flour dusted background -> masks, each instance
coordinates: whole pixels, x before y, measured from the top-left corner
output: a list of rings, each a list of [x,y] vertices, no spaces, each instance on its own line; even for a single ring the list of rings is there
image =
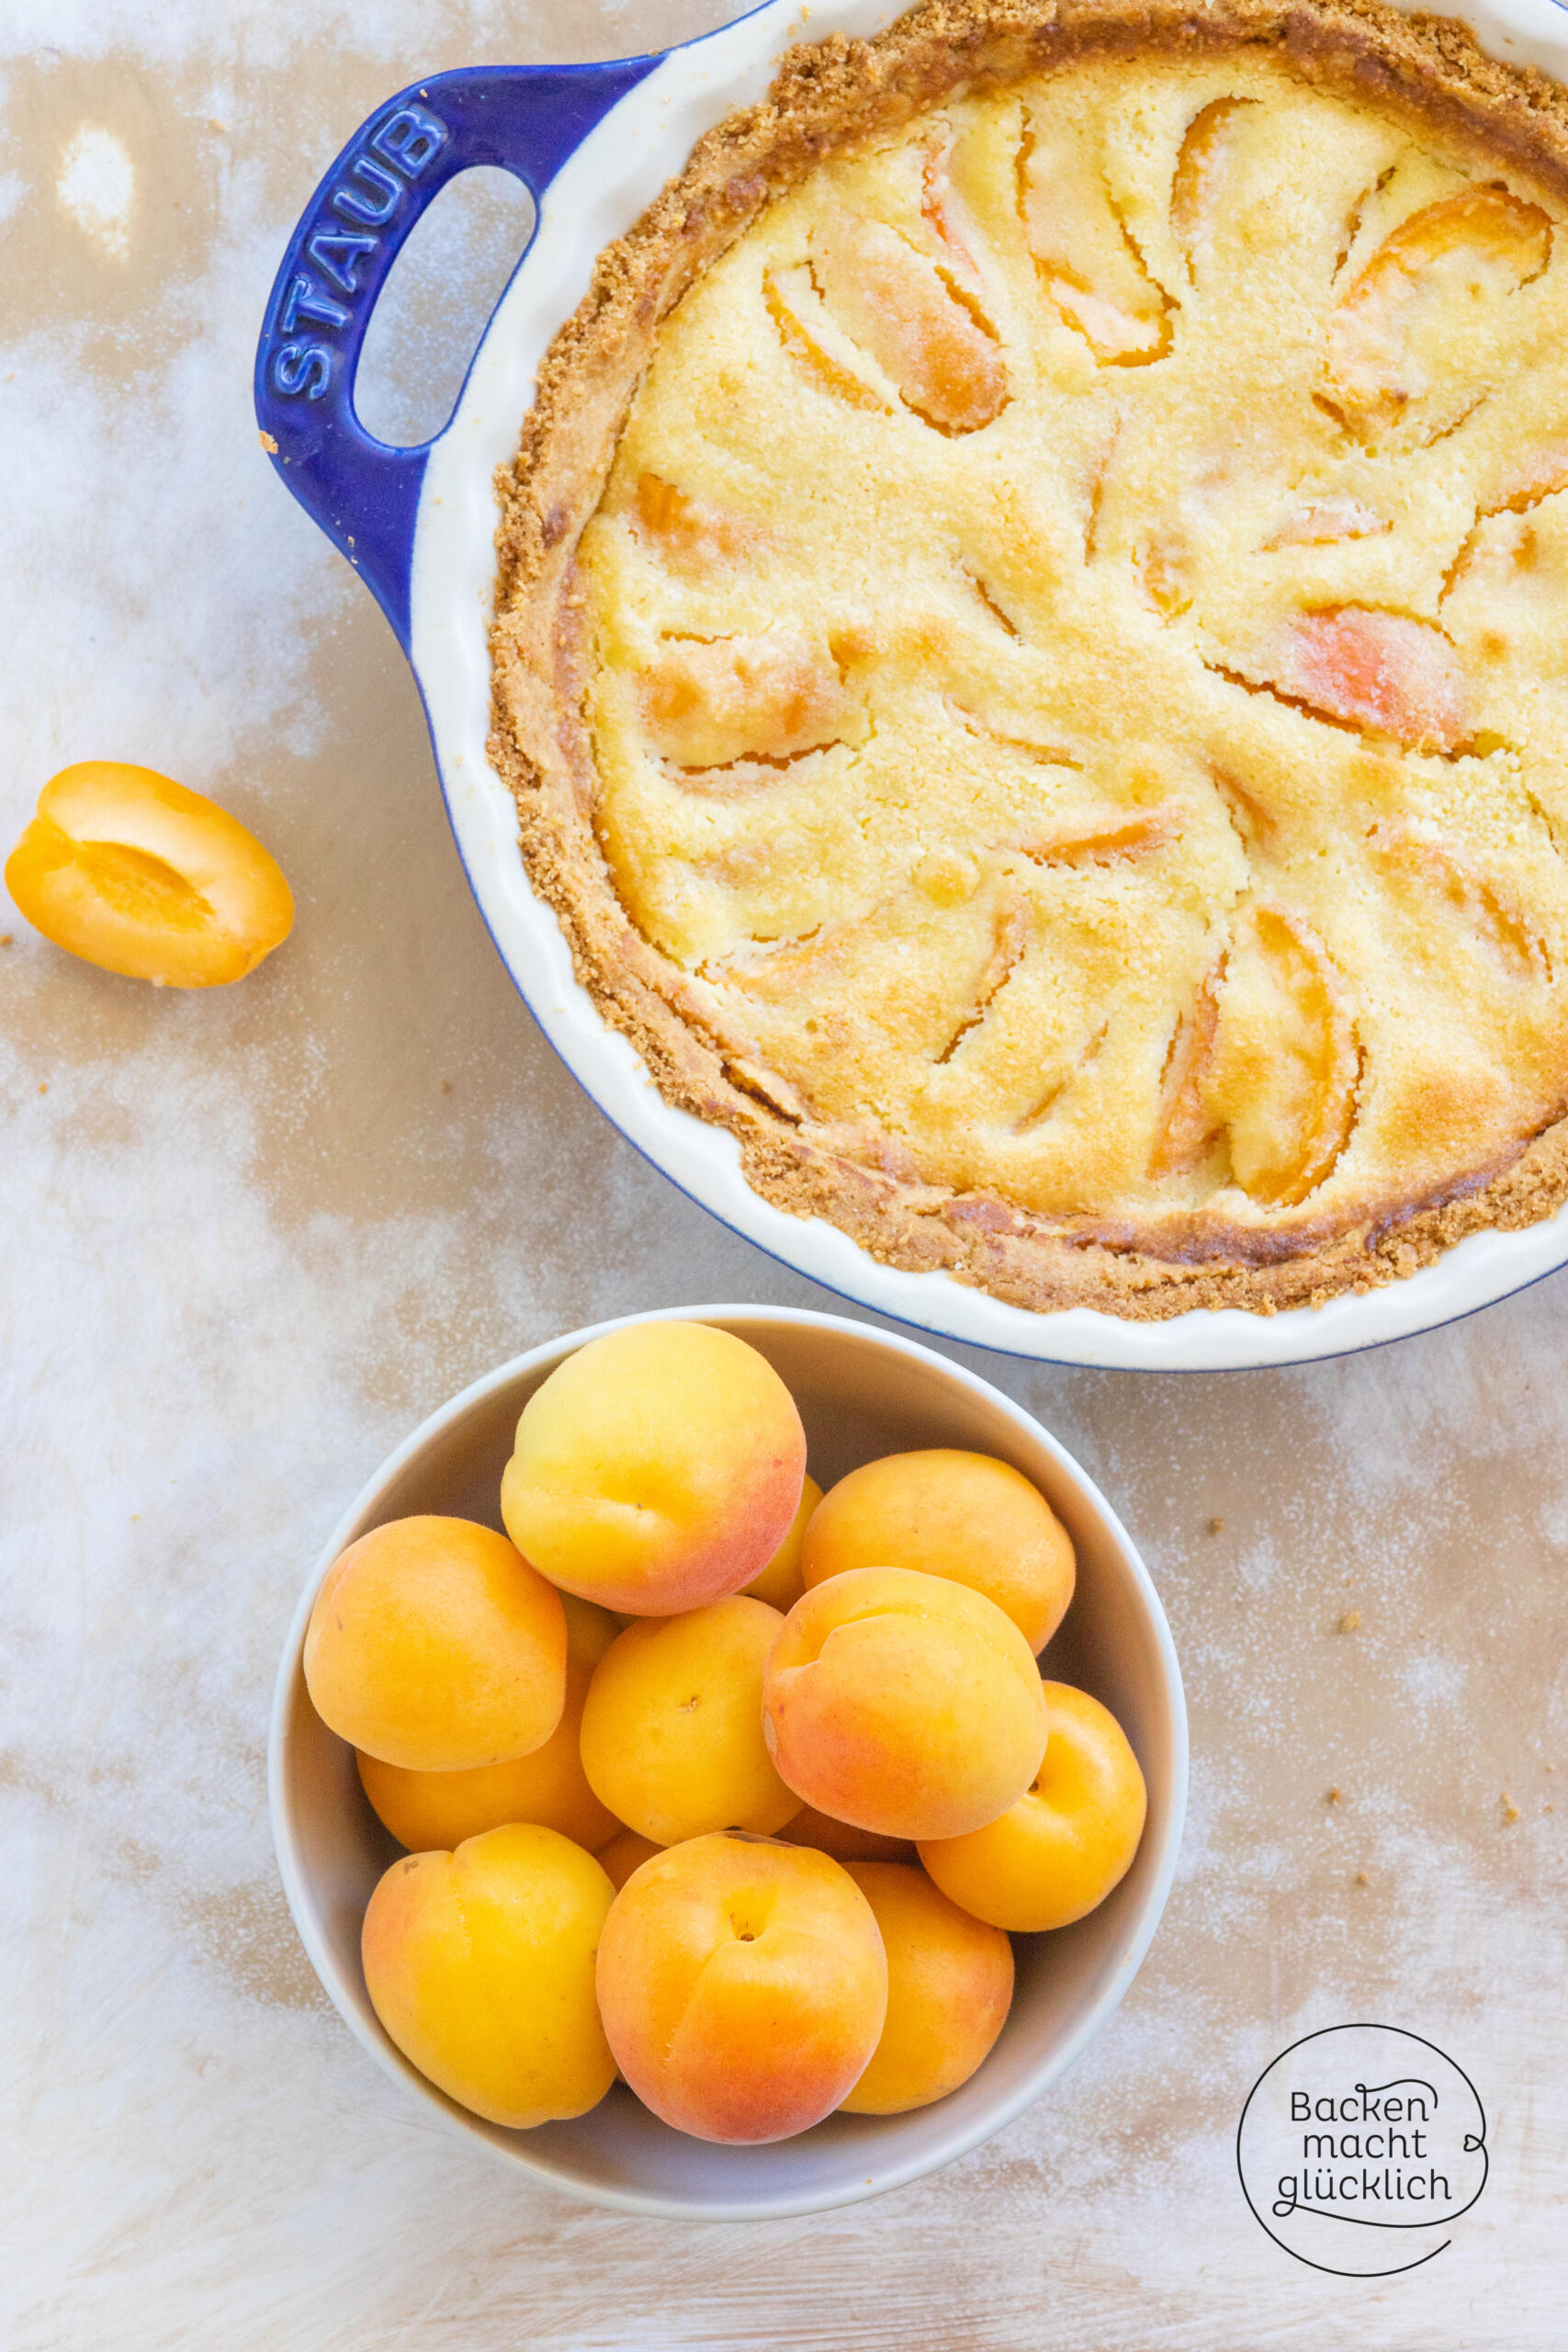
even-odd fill
[[[1178,1379],[1060,1372],[966,1354],[1075,1449],[1129,1521],[1168,1602],[1192,1706],[1195,1787],[1180,1880],[1145,1971],[1114,2022],[1068,2083],[982,2151],[918,2187],[836,2216],[735,2229],[633,2222],[531,2192],[450,2140],[375,2070],[319,1994],[277,1891],[265,1813],[265,1725],[282,1633],[316,1553],[360,1481],[420,1417],[481,1369],[561,1329],[646,1306],[734,1298],[836,1306],[716,1226],[621,1144],[543,1046],[483,933],[447,834],[412,681],[371,601],[271,476],[249,410],[253,344],[282,242],[321,169],[376,101],[415,75],[469,62],[614,54],[722,20],[703,2],[321,8],[12,0],[5,14],[0,249],[7,292],[0,409],[8,493],[0,628],[8,662],[0,824],[7,848],[56,767],[92,755],[143,761],[219,797],[267,842],[295,886],[299,921],[287,949],[231,991],[158,993],[73,964],[0,912],[4,1445],[0,1464],[0,1829],[6,2352],[724,2352],[756,2346],[840,2352],[1559,2352],[1567,1791],[1568,1412],[1561,1375],[1564,1276],[1446,1333],[1303,1372]],[[1233,2135],[1252,2080],[1296,2035],[1368,2016],[1433,2038],[1473,2079],[1489,2117],[1491,2185],[1427,2271],[1370,2287],[1299,2269],[1258,2230],[1236,2185]],[[429,427],[478,288],[499,282],[516,211],[494,193],[431,235],[452,284],[410,284],[382,414]]]

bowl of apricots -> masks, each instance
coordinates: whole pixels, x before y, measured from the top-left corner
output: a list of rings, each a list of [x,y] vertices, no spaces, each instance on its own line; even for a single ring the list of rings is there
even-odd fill
[[[1186,1795],[1186,1723],[1179,1673],[1159,1599],[1116,1515],[1078,1465],[1022,1408],[972,1373],[911,1340],[822,1313],[725,1306],[617,1320],[542,1346],[477,1382],[413,1432],[359,1496],[307,1585],[284,1652],[273,1712],[269,1790],[281,1876],[302,1940],[328,1994],[366,2048],[454,2129],[540,2182],[615,2208],[693,2219],[759,2219],[837,2206],[916,2178],[987,2138],[1060,2077],[1112,2013],[1146,1952],[1172,1880]]]

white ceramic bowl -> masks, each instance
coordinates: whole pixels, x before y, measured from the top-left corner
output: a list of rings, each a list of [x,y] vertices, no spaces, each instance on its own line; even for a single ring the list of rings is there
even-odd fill
[[[553,117],[548,163],[534,132],[513,148],[502,135],[483,154],[527,177],[539,200],[537,232],[487,331],[451,421],[416,466],[362,438],[353,492],[333,478],[331,436],[295,432],[311,401],[282,400],[265,387],[317,221],[341,235],[343,225],[341,172],[380,167],[362,152],[387,111],[374,117],[325,180],[279,278],[258,371],[258,416],[284,442],[276,460],[289,485],[370,579],[367,531],[401,532],[394,592],[374,582],[402,635],[421,685],[451,822],[469,880],[499,952],[542,1028],[586,1091],[630,1141],[691,1197],[775,1257],[876,1312],[939,1334],[1027,1357],[1128,1369],[1213,1370],[1306,1361],[1367,1348],[1452,1320],[1509,1294],[1568,1262],[1568,1215],[1518,1231],[1477,1234],[1416,1275],[1367,1294],[1269,1316],[1198,1309],[1164,1322],[1139,1323],[1085,1308],[1033,1314],[937,1272],[913,1273],[881,1264],[826,1221],[793,1218],[750,1191],[733,1136],[665,1102],[630,1042],[606,1024],[575,976],[554,911],[534,893],[518,853],[514,806],[485,756],[491,713],[487,626],[494,569],[494,469],[513,458],[542,354],[587,287],[596,254],[631,224],[712,123],[762,95],[784,46],[833,34],[871,35],[900,14],[906,0],[768,0],[734,24],[666,52],[575,144]],[[1568,15],[1551,0],[1476,0],[1458,9],[1489,52],[1568,80]],[[417,99],[464,120],[460,74],[418,86]],[[360,294],[366,317],[380,283],[375,257]],[[322,287],[354,335],[363,321]],[[320,348],[344,358],[330,329]]]
[[[959,2090],[930,2109],[890,2118],[835,2116],[798,2138],[766,2146],[723,2147],[689,2139],[660,2122],[620,2085],[587,2117],[527,2132],[506,2130],[467,2112],[437,2090],[396,2051],[373,2012],[361,1973],[359,1931],[369,1893],[398,1849],[364,1801],[351,1749],[319,1721],[306,1693],[300,1657],[310,1611],[325,1570],[344,1545],[379,1522],[420,1511],[450,1512],[499,1525],[498,1487],[522,1405],[558,1363],[612,1322],[553,1341],[489,1374],[433,1416],[389,1458],[356,1499],[312,1572],[289,1631],[276,1691],[269,1750],[270,1806],[282,1881],[304,1945],[329,1996],[366,2049],[452,2132],[539,2183],[637,2213],[713,2221],[765,2218],[842,2205],[926,2174],[994,2133],[1061,2077],[1111,2016],[1143,1961],[1171,1884],[1184,1814],[1188,1737],[1180,1675],[1161,1604],[1125,1530],[1087,1475],[1024,1411],[986,1382],[916,1343],[830,1316],[751,1307],[677,1308],[653,1319],[700,1319],[740,1335],[769,1359],[794,1394],[805,1422],[814,1474],[827,1486],[862,1461],[903,1449],[947,1443],[1001,1455],[1034,1480],[1069,1530],[1077,1551],[1077,1594],[1044,1659],[1049,1671],[1101,1697],[1125,1727],[1149,1784],[1148,1825],[1132,1871],[1096,1913],[1065,1931],[1017,1940],[1017,1992],[1007,2025],[982,2068]]]

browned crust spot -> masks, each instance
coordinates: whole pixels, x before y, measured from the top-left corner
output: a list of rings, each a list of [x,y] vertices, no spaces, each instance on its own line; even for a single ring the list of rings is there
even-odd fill
[[[942,1271],[1027,1310],[1089,1306],[1143,1320],[1224,1306],[1268,1314],[1372,1288],[1415,1272],[1472,1231],[1521,1228],[1554,1214],[1568,1197],[1568,1116],[1561,1114],[1437,1198],[1386,1198],[1328,1223],[1293,1218],[1272,1230],[1188,1217],[1119,1229],[1105,1218],[1043,1217],[994,1196],[923,1184],[896,1138],[814,1122],[742,1034],[720,1035],[711,1000],[640,935],[619,900],[593,831],[594,775],[582,721],[581,594],[572,571],[578,537],[599,502],[626,415],[663,316],[766,205],[822,160],[897,126],[960,88],[997,86],[1116,51],[1207,54],[1265,46],[1311,84],[1382,108],[1485,157],[1502,157],[1568,197],[1568,96],[1543,74],[1487,60],[1466,28],[1440,16],[1405,16],[1372,0],[926,0],[871,43],[839,36],[784,53],[768,98],[718,124],[630,231],[600,255],[588,293],[547,351],[513,465],[501,470],[491,759],[517,798],[521,850],[533,884],[558,911],[579,976],[607,1022],[635,1042],[666,1100],[737,1136],[749,1184],[786,1214],[824,1217],[882,1262],[911,1272]]]

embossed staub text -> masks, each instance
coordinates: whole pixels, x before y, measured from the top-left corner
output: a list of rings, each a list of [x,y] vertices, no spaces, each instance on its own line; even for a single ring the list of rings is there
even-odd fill
[[[415,186],[450,139],[449,128],[432,108],[406,100],[369,129],[364,139],[343,159],[301,247],[300,265],[289,272],[278,290],[273,324],[276,340],[267,369],[271,387],[281,395],[315,401],[324,397],[343,351],[345,332],[353,325],[362,290],[369,292],[369,275]]]

